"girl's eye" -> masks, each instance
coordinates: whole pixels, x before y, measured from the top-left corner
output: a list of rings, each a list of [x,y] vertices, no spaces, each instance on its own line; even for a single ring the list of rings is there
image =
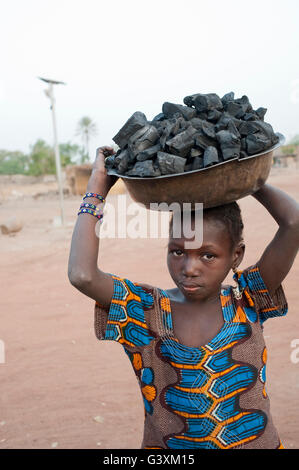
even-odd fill
[[[173,250],[170,252],[176,256],[180,256],[180,254],[184,253],[180,250]]]
[[[210,257],[208,259],[208,260],[212,260],[215,256],[211,254],[206,254],[202,256]]]

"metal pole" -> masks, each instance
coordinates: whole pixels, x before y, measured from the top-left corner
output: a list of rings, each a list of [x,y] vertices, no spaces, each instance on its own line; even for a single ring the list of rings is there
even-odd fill
[[[59,190],[60,208],[61,212],[61,222],[64,227],[65,224],[64,210],[63,199],[63,186],[62,181],[61,164],[59,148],[57,134],[56,122],[55,107],[55,100],[54,95],[53,84],[49,82],[49,87],[48,91],[51,102],[52,118],[53,123],[54,143],[55,156],[56,170],[57,177]]]

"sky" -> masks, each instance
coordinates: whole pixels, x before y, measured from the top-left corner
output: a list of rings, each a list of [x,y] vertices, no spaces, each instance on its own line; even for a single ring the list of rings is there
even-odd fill
[[[66,85],[55,85],[58,136],[59,142],[81,143],[80,137],[75,135],[79,118],[89,116],[97,124],[98,134],[90,141],[90,155],[93,162],[97,146],[113,144],[113,137],[135,111],[143,111],[149,120],[161,111],[163,102],[168,101],[182,104],[185,96],[197,93],[216,93],[221,96],[233,90],[237,98],[247,94],[255,110],[260,106],[268,108],[265,120],[288,139],[299,133],[299,0],[212,0],[138,0],[25,0],[1,0],[0,35],[1,44],[0,105],[0,149],[30,151],[30,147],[39,137],[52,145],[53,137],[50,103],[44,92],[46,84],[38,80],[38,76],[64,81]]]

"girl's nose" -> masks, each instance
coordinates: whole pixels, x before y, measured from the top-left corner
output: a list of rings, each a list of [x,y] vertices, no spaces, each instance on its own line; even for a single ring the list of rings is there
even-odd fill
[[[187,257],[184,264],[183,269],[183,274],[187,277],[194,277],[198,276],[198,260],[195,259],[191,257]]]

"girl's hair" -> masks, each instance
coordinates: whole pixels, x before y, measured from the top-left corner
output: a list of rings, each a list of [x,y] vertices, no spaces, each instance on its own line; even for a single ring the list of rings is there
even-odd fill
[[[209,218],[213,219],[218,220],[223,223],[226,227],[228,231],[231,241],[231,249],[233,249],[238,242],[243,241],[243,229],[244,227],[240,208],[237,202],[233,202],[231,203],[211,208],[203,209],[203,218]],[[171,235],[173,220],[173,213],[172,211],[169,226],[169,235]],[[195,212],[191,210],[191,216],[193,216]]]

